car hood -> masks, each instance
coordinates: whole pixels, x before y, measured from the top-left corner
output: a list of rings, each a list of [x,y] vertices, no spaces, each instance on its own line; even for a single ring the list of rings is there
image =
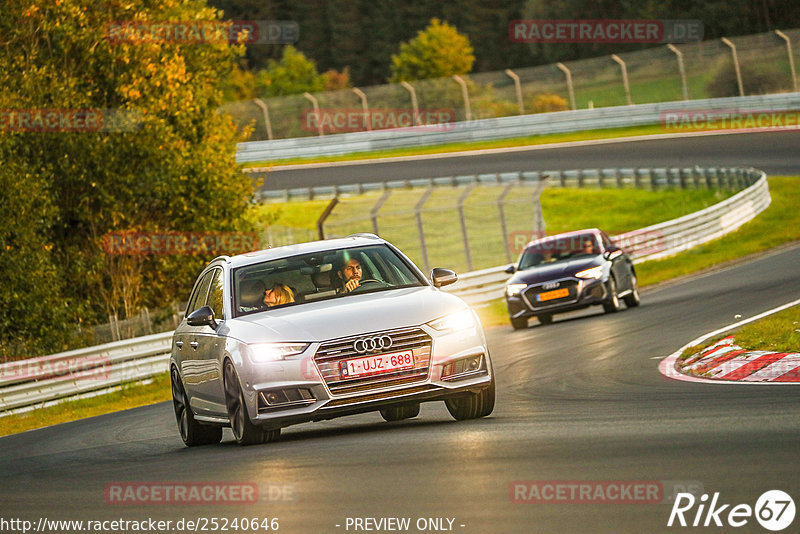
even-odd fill
[[[323,301],[306,303],[257,313],[228,321],[230,328],[229,335],[247,343],[278,341],[320,341],[355,335],[367,332],[374,332],[419,325],[468,307],[459,298],[429,286],[353,295]]]
[[[574,259],[539,265],[522,271],[517,271],[508,282],[508,284],[524,283],[530,284],[574,276],[574,274],[583,270],[596,266],[603,265],[605,261],[601,255],[587,257]]]

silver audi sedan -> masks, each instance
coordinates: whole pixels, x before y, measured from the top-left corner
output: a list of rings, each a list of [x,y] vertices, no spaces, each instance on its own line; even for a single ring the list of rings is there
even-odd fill
[[[349,237],[275,248],[211,261],[198,278],[189,299],[186,316],[174,333],[170,365],[174,409],[181,436],[187,446],[220,442],[223,427],[230,427],[239,444],[263,443],[277,439],[283,426],[379,410],[386,422],[417,417],[421,402],[443,400],[452,417],[461,420],[487,416],[493,411],[495,395],[494,375],[482,327],[475,313],[461,299],[438,288],[456,281],[455,272],[434,268],[430,280],[396,247],[372,234],[359,234]]]

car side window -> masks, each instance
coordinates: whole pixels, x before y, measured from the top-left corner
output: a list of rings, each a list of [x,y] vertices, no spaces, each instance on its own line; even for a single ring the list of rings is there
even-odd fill
[[[223,312],[223,273],[222,269],[215,269],[210,284],[210,288],[206,302],[206,304],[212,308],[215,318],[219,320],[224,319]]]
[[[188,304],[186,312],[187,316],[201,306],[205,304],[209,286],[213,272],[208,272],[203,277],[198,284],[197,284]]]

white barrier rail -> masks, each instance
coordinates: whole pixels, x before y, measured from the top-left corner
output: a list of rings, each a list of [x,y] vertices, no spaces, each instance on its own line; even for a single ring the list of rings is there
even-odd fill
[[[171,345],[172,331],[100,345],[32,359],[10,362],[0,365],[0,416],[55,402],[61,399],[109,388],[127,382],[145,379],[167,371]],[[668,256],[729,233],[753,218],[767,207],[771,201],[765,173],[754,169],[721,169],[714,172],[735,173],[737,178],[746,180],[752,185],[728,199],[696,213],[614,237],[638,262]],[[482,304],[501,297],[508,277],[503,266],[462,274],[457,283],[447,288],[472,305]]]
[[[698,212],[613,237],[634,259],[634,263],[666,257],[720,237],[737,229],[767,208],[771,201],[769,193],[766,174],[756,169],[721,169],[725,171],[743,174],[752,185],[732,197]],[[456,284],[446,287],[471,305],[479,305],[502,297],[506,282],[511,276],[505,272],[507,265],[462,274]]]
[[[742,112],[746,113],[794,111],[800,109],[800,92],[750,96],[692,100],[545,113],[477,120],[450,124],[335,134],[315,137],[306,137],[239,143],[236,157],[237,163],[276,161],[287,159],[319,157],[368,152],[397,148],[410,148],[462,142],[483,141],[530,136],[534,135],[650,125],[663,123],[666,131],[689,131],[693,126],[682,129],[678,124],[674,130],[668,130],[666,114],[672,112],[695,112],[712,111],[728,113]],[[745,123],[739,127],[749,127]]]

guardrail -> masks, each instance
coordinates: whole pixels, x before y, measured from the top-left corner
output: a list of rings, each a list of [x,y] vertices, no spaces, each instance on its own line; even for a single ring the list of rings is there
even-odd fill
[[[167,371],[172,331],[52,355],[0,364],[0,416],[57,402],[62,399],[104,390],[126,382],[145,379]],[[636,262],[663,257],[692,247],[731,232],[763,211],[770,203],[766,174],[754,169],[720,169],[713,172],[707,168],[704,173],[696,173],[692,179],[715,180],[731,179],[750,184],[747,188],[728,199],[703,210],[674,220],[644,228],[615,237],[634,257]],[[500,297],[509,275],[504,272],[506,265],[462,274],[458,282],[447,288],[470,304],[481,304]]]
[[[768,206],[771,201],[765,172],[754,169],[729,169],[751,184],[746,189],[723,201],[700,211],[676,219],[612,237],[615,242],[620,243],[633,258],[635,263],[669,256],[725,235],[751,220]],[[505,271],[507,264],[462,275],[456,283],[445,288],[455,293],[471,305],[480,305],[503,296],[505,284],[510,277]]]
[[[658,124],[663,121],[663,113],[685,111],[715,111],[780,112],[800,109],[800,92],[777,94],[681,101],[534,114],[467,121],[438,125],[328,135],[239,143],[236,156],[237,163],[242,163],[328,156],[367,152],[398,148],[410,148],[462,142],[483,141],[557,133]]]
[[[284,202],[298,200],[331,199],[335,197],[364,194],[369,192],[434,187],[459,187],[473,185],[506,185],[510,184],[529,185],[539,184],[546,176],[549,180],[548,187],[627,187],[657,189],[661,187],[699,187],[742,188],[750,184],[744,184],[740,175],[729,173],[727,168],[705,167],[656,167],[652,168],[621,168],[525,171],[449,176],[351,184],[258,191],[259,201]]]

